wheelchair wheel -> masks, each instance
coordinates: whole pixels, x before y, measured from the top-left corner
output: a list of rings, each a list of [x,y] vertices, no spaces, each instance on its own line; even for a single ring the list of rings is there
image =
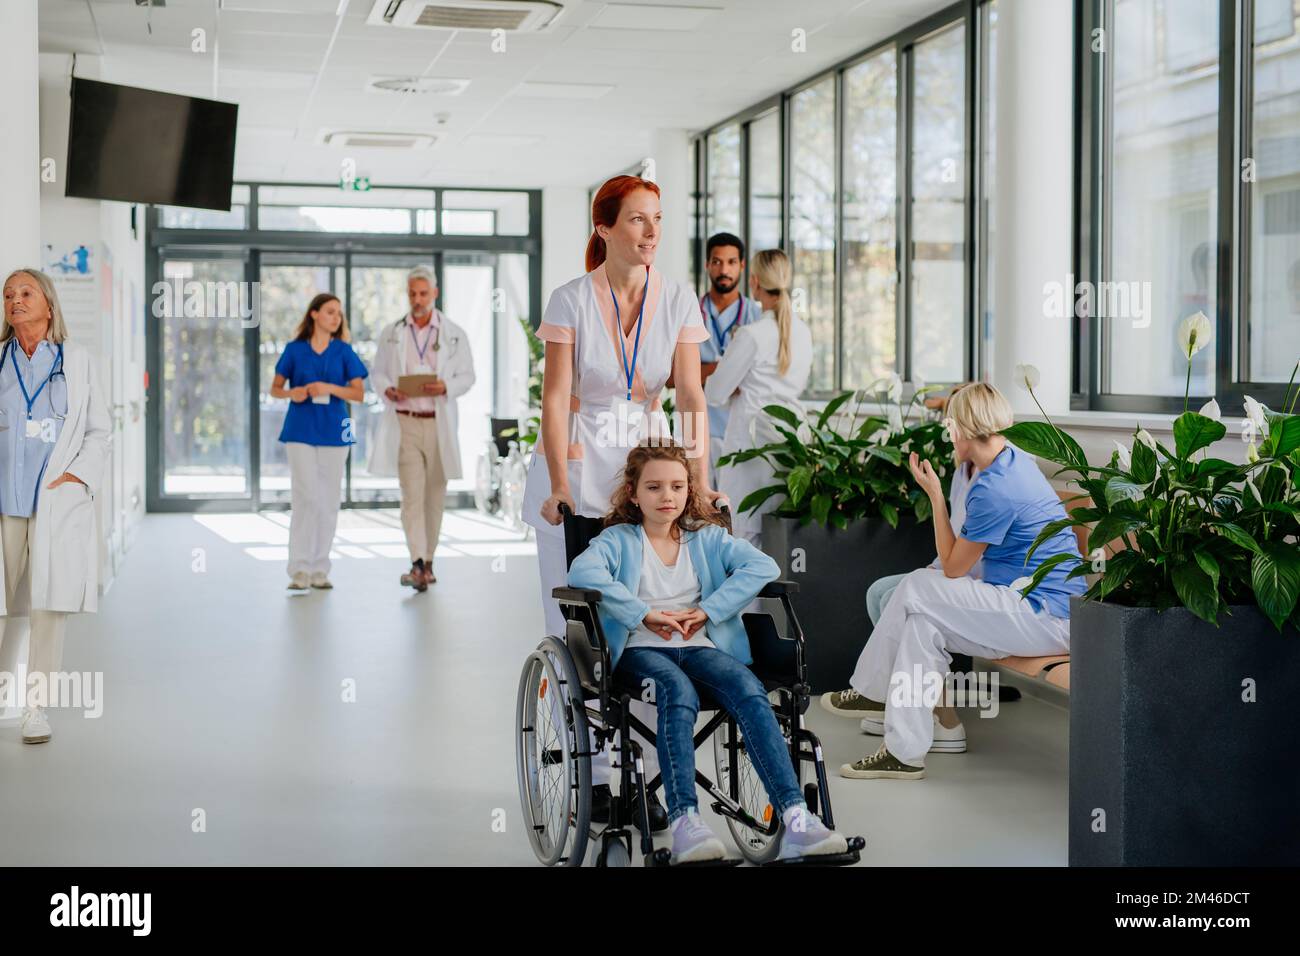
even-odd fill
[[[742,732],[734,718],[730,717],[715,730],[713,738],[717,784],[755,820],[765,823],[770,821],[775,811],[768,799],[767,792],[746,750]],[[752,864],[764,864],[776,858],[780,848],[781,828],[779,822],[775,833],[768,834],[744,825],[727,816],[726,822],[733,839],[744,858]],[[804,769],[802,760],[794,767],[797,779],[802,783]],[[735,773],[734,784],[732,777],[733,762]]]
[[[591,797],[592,793],[588,725],[572,661],[566,648],[559,642],[548,638],[527,658],[521,675],[517,705],[517,766],[521,803],[529,839],[536,856],[545,865],[581,866],[589,837]]]

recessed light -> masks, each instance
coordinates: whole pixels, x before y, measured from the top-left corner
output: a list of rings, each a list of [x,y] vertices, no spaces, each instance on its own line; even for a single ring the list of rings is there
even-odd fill
[[[611,3],[604,6],[588,25],[593,28],[664,31],[691,31],[697,29],[712,15],[721,12],[724,8],[713,6],[668,6],[653,4],[630,4]]]

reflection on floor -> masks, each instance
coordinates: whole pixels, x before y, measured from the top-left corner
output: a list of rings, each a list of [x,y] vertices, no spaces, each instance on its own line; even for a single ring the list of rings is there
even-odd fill
[[[341,516],[331,592],[287,592],[284,565],[288,515],[150,515],[98,615],[79,615],[70,621],[64,669],[104,673],[103,715],[87,720],[74,710],[53,712],[51,744],[24,747],[15,727],[0,727],[0,810],[5,816],[2,858],[10,864],[533,864],[523,827],[514,770],[514,700],[521,662],[542,629],[534,546],[498,523],[467,510],[447,514],[436,564],[439,582],[421,596],[397,584],[407,558],[395,511],[347,511]],[[864,865],[1065,864],[1067,714],[1053,704],[1027,699],[1004,707],[996,720],[967,717],[970,753],[930,758],[928,779],[917,782],[831,780],[838,826],[867,837]],[[822,737],[830,769],[873,750],[879,741],[814,706],[807,721]]]

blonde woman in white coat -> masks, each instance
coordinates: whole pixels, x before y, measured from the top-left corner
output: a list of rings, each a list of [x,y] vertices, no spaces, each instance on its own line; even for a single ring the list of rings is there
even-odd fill
[[[757,252],[751,263],[751,293],[764,311],[759,320],[737,329],[720,363],[704,385],[709,405],[728,405],[728,425],[722,441],[721,452],[725,454],[781,440],[763,406],[777,404],[787,407],[802,419],[804,412],[800,397],[807,386],[813,360],[812,335],[807,323],[793,314],[790,293],[792,274],[789,260],[783,251],[774,249]],[[718,468],[718,489],[730,500],[733,514],[733,533],[760,546],[762,514],[773,510],[780,499],[775,495],[753,512],[741,513],[736,509],[747,495],[774,482],[773,470],[766,460],[759,458]]]
[[[5,584],[0,594],[0,650],[5,639],[20,639],[12,619],[30,616],[31,626],[22,736],[25,743],[46,743],[51,735],[46,715],[52,676],[60,671],[67,613],[97,610],[98,546],[93,498],[107,460],[111,436],[111,422],[87,351],[67,340],[67,331],[52,282],[38,270],[24,269],[9,274],[3,285],[4,319],[0,326],[0,536],[0,570]]]

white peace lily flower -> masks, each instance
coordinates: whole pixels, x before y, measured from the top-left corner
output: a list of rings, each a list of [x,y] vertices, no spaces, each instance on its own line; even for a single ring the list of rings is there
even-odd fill
[[[1221,420],[1221,411],[1216,399],[1211,398],[1199,411],[1199,414],[1217,421]]]
[[[1041,379],[1040,371],[1033,364],[1016,364],[1014,375],[1016,383],[1018,386],[1027,390],[1031,390],[1037,387]]]
[[[880,428],[867,437],[869,442],[875,444],[883,443],[889,436],[891,434],[888,428]]]
[[[886,380],[887,384],[887,396],[889,401],[896,403],[901,400],[903,389],[903,383],[901,377],[898,373],[891,373]]]
[[[1156,443],[1154,439],[1146,429],[1139,429],[1135,437],[1153,451],[1157,451]]]
[[[1256,442],[1252,441],[1248,445],[1246,451],[1246,462],[1252,464],[1259,462],[1259,456]],[[1255,490],[1252,483],[1251,487],[1253,491]],[[1257,491],[1255,496],[1259,497]]]
[[[887,417],[889,424],[890,434],[903,431],[903,421],[901,411],[895,406],[890,406],[887,410]]]
[[[1131,457],[1129,448],[1123,442],[1114,441],[1118,455],[1120,467],[1127,472],[1131,467]]]
[[[1247,394],[1244,399],[1245,410],[1248,418],[1262,437],[1268,437],[1268,420],[1263,405]]]
[[[1212,327],[1210,321],[1203,312],[1198,311],[1182,320],[1178,326],[1177,337],[1183,355],[1189,360],[1195,354],[1209,345],[1212,337]]]

